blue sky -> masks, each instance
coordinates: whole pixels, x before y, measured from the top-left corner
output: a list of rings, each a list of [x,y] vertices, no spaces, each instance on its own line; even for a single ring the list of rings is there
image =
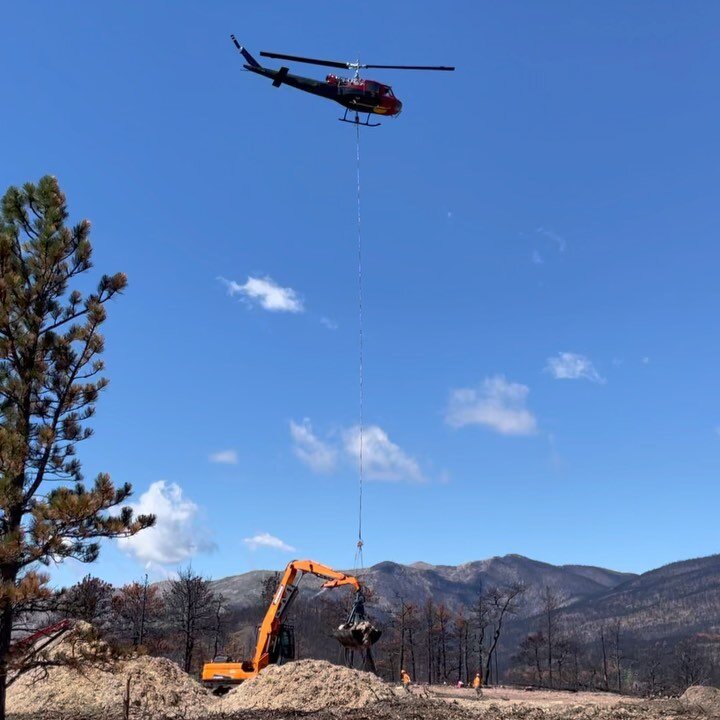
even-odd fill
[[[72,217],[92,219],[96,272],[126,271],[131,287],[109,310],[106,358],[111,385],[98,406],[94,437],[80,451],[88,478],[103,470],[135,486],[135,502],[160,513],[161,527],[124,548],[108,542],[95,572],[117,583],[140,576],[147,562],[156,577],[185,562],[214,577],[283,564],[295,554],[347,568],[353,561],[357,522],[357,475],[353,455],[358,414],[358,339],[356,265],[355,130],[336,121],[341,107],[245,73],[228,36],[232,32],[251,49],[378,63],[455,64],[455,74],[378,71],[367,76],[389,83],[405,104],[401,117],[361,133],[364,276],[365,408],[369,447],[364,519],[365,561],[456,563],[514,552],[555,563],[587,563],[634,571],[717,551],[718,466],[720,461],[718,353],[718,94],[718,3],[426,2],[385,3],[71,3],[17,3],[5,8],[0,64],[4,71],[2,187],[55,174],[68,195]],[[86,571],[83,567],[56,570],[56,582],[69,582]],[[322,78],[325,69],[292,65],[294,72]]]

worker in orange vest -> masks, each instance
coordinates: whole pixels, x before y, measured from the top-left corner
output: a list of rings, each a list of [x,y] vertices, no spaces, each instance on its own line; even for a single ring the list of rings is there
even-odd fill
[[[479,697],[483,695],[482,688],[482,679],[479,672],[477,672],[475,677],[473,681],[472,685],[476,692]]]
[[[401,679],[404,688],[407,692],[411,692],[410,689],[411,679],[408,673],[403,669],[401,672]]]

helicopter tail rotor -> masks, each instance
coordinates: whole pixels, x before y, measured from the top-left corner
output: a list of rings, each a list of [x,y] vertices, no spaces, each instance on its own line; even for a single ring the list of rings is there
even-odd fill
[[[234,44],[245,60],[247,64],[251,66],[256,68],[260,68],[261,66],[259,62],[242,46],[239,43],[233,33],[231,36],[231,38]]]

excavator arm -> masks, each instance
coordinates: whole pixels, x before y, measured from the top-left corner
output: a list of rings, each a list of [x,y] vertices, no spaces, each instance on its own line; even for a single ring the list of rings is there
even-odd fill
[[[325,565],[309,560],[293,560],[288,564],[280,581],[260,627],[253,664],[260,670],[269,664],[271,644],[276,638],[283,620],[296,596],[298,588],[295,582],[299,575],[311,574],[325,580],[322,588],[334,588],[346,585],[354,587],[357,593],[361,591],[361,586],[357,578],[335,570]]]
[[[360,609],[360,619],[364,619],[363,604],[364,599],[360,582],[356,577],[340,572],[320,563],[310,560],[292,560],[287,566],[268,607],[259,629],[255,652],[252,659],[238,663],[228,662],[218,662],[206,663],[203,668],[202,678],[205,685],[224,688],[255,676],[277,657],[275,645],[279,640],[283,621],[298,593],[298,585],[296,581],[305,574],[311,574],[324,580],[322,587],[329,589],[350,585],[357,593],[350,619],[337,630],[336,636],[343,645],[361,647],[359,638],[353,624],[353,619]],[[381,632],[374,629],[372,643],[379,637]],[[369,635],[365,632],[362,643]],[[351,625],[354,634],[350,634]]]

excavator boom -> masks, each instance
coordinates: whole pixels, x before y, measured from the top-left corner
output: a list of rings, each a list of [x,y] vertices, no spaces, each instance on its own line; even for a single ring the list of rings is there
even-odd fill
[[[322,587],[329,589],[345,586],[352,586],[357,594],[351,615],[347,622],[338,629],[336,636],[345,647],[368,647],[380,637],[380,631],[372,627],[364,616],[362,587],[358,579],[311,560],[292,560],[287,566],[273,596],[259,629],[255,652],[252,659],[240,662],[216,662],[206,663],[203,668],[202,679],[206,686],[222,689],[255,676],[263,669],[283,656],[283,621],[298,592],[297,579],[305,574],[311,574],[324,580]],[[357,632],[356,627],[360,627],[361,631]]]

